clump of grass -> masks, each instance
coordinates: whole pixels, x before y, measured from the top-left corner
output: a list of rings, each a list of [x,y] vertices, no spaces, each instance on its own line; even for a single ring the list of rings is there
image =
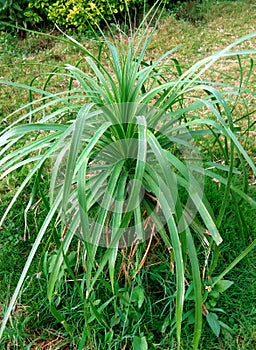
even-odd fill
[[[142,27],[127,36],[121,32],[121,41],[104,39],[96,56],[71,37],[60,40],[70,42],[86,56],[86,72],[77,65],[66,64],[64,74],[58,67],[47,78],[43,90],[34,86],[22,86],[12,82],[2,81],[4,85],[26,88],[30,93],[30,103],[26,105],[27,111],[3,130],[0,137],[1,153],[0,169],[4,179],[14,171],[28,166],[29,170],[3,215],[1,226],[20,195],[31,182],[33,186],[28,208],[41,196],[47,208],[45,217],[27,260],[23,271],[3,320],[1,335],[10,315],[38,247],[52,225],[54,248],[44,253],[44,276],[47,282],[47,295],[51,312],[71,337],[75,333],[72,324],[72,309],[68,311],[64,296],[75,296],[72,304],[74,309],[78,299],[81,306],[80,330],[82,335],[78,347],[103,348],[114,336],[114,326],[119,326],[114,342],[120,347],[148,343],[155,336],[154,332],[146,337],[146,325],[140,326],[140,321],[150,304],[146,300],[147,292],[143,282],[153,276],[159,279],[160,273],[150,273],[143,267],[155,240],[159,241],[171,268],[166,269],[167,279],[165,294],[161,296],[164,305],[160,320],[163,333],[167,330],[175,347],[181,348],[181,325],[189,316],[194,325],[193,348],[198,349],[203,321],[202,306],[212,330],[218,335],[221,325],[209,301],[215,298],[207,292],[222,287],[221,292],[232,285],[223,278],[256,244],[255,240],[222,272],[214,276],[222,240],[220,233],[230,195],[241,198],[255,207],[255,201],[246,193],[246,186],[241,190],[234,183],[234,177],[242,171],[245,185],[248,177],[248,167],[255,174],[255,165],[245,149],[233,121],[233,104],[246,105],[240,96],[246,89],[239,86],[227,86],[203,79],[203,74],[221,58],[255,54],[254,50],[234,50],[237,46],[254,37],[255,33],[243,37],[222,50],[196,63],[183,74],[178,60],[165,61],[175,50],[170,50],[152,63],[145,60],[146,52],[153,34],[150,20],[146,17],[142,24],[146,26],[142,36]],[[212,208],[203,189],[204,177],[209,177],[225,188],[220,209]],[[204,156],[195,142],[199,137],[217,148],[222,163]],[[48,92],[48,84],[53,78],[65,76],[69,82],[68,89],[60,92]],[[49,200],[44,196],[42,174],[51,170],[51,179],[49,187]],[[96,319],[101,333],[105,331],[105,339],[95,337],[91,324]],[[193,299],[193,306],[188,315],[184,313],[184,300],[190,304]],[[73,285],[60,283],[67,272]],[[157,312],[157,300],[152,308],[151,323]],[[80,240],[76,250],[72,249],[77,235]],[[83,271],[81,279],[77,279],[79,268]],[[239,158],[239,170],[235,165],[236,156]],[[110,326],[108,320],[110,313],[112,316]],[[122,248],[122,254],[118,253],[118,247]],[[103,53],[107,57],[102,61]],[[202,260],[201,254],[207,257]]]

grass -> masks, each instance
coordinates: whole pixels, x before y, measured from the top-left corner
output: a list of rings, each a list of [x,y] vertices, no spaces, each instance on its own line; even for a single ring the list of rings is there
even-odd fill
[[[208,327],[204,324],[202,340],[200,349],[208,348],[213,349],[233,350],[238,349],[252,349],[255,344],[255,301],[254,288],[255,278],[254,274],[255,260],[253,252],[228,275],[228,279],[236,282],[221,298],[217,306],[225,310],[226,314],[220,315],[221,319],[233,328],[235,334],[223,331],[219,338],[215,337]],[[53,317],[47,308],[48,302],[45,295],[46,282],[43,276],[38,279],[36,274],[42,271],[38,269],[38,260],[34,262],[29,274],[30,276],[26,281],[22,295],[19,299],[17,307],[12,317],[12,325],[8,327],[8,331],[3,344],[12,344],[14,349],[19,338],[24,346],[34,341],[38,349],[44,345],[54,349],[65,349],[64,343],[75,344],[79,336],[79,325],[77,332],[73,334],[73,343],[70,337]],[[148,285],[149,289],[145,291],[147,296],[141,311],[141,317],[147,317],[145,334],[152,334],[152,341],[156,344],[154,349],[171,349],[172,337],[162,338],[159,328],[163,326],[164,319],[167,315],[165,311],[161,316],[165,299],[173,293],[175,286],[169,277],[169,268],[168,253],[162,246],[161,250],[157,238],[151,248],[153,252],[160,250],[162,254],[149,254],[145,264],[138,277],[137,281],[144,285]],[[17,234],[16,241],[8,244],[4,241],[4,248],[1,253],[1,265],[6,267],[1,276],[1,300],[6,300],[9,293],[15,286],[18,276],[13,270],[13,265],[16,265],[16,272],[22,268],[30,245],[30,239],[24,242]],[[231,208],[221,232],[224,240],[229,242],[223,247],[221,262],[219,266],[220,271],[229,264],[241,249],[241,241],[229,239],[238,231]],[[79,298],[72,288],[72,278],[66,275],[63,293],[68,303],[66,307],[75,326],[80,324],[81,320],[78,312],[72,316],[72,309],[79,311]],[[222,192],[216,191],[217,185],[211,182],[207,186],[207,190],[211,192],[210,201],[220,203],[222,199]],[[118,324],[122,321],[112,313],[105,315],[108,320],[112,317],[112,322],[117,322],[115,335],[117,339],[116,350],[125,344],[118,333]],[[255,237],[256,232],[253,213],[247,206],[244,213],[250,220],[249,225],[250,235]],[[189,349],[191,342],[191,327],[187,325],[184,334],[184,338],[182,342],[183,349]],[[120,293],[129,296],[130,287],[120,288]],[[120,265],[119,285],[121,283],[125,272]],[[136,322],[137,315],[130,314],[129,324]],[[131,254],[129,269],[135,269],[134,262]],[[150,320],[150,313],[160,315],[157,319]],[[122,315],[126,310],[124,302],[120,306]],[[96,331],[102,334],[103,330],[99,325]],[[97,295],[102,295],[102,291],[96,291]],[[256,198],[256,191],[254,190],[254,198]]]
[[[101,281],[103,285],[94,289],[90,301],[90,307],[98,321],[87,320],[93,327],[92,335],[95,339],[96,349],[104,349],[111,338],[116,338],[111,347],[118,349],[135,347],[135,342],[143,345],[144,333],[148,340],[152,339],[152,348],[172,349],[176,346],[172,329],[161,337],[159,330],[171,326],[164,321],[170,318],[169,314],[173,308],[173,297],[175,286],[170,276],[173,260],[169,258],[169,252],[156,235],[150,246],[151,254],[147,254],[143,260],[146,247],[140,247],[135,251],[133,246],[128,252],[119,252],[118,279],[115,284],[115,309],[105,305],[111,297],[111,291],[104,282],[108,277],[104,275]],[[64,348],[67,342],[72,346],[82,344],[83,322],[81,300],[70,269],[62,271],[65,276],[64,282],[56,280],[58,287],[55,297],[55,306],[60,306],[65,318],[52,309],[55,319],[48,310],[49,304],[44,292],[55,258],[56,244],[49,243],[46,235],[44,244],[49,248],[40,252],[44,262],[34,261],[24,286],[23,291],[3,341],[3,346],[26,347],[34,340],[38,347],[47,343],[48,348]],[[162,20],[148,52],[149,59],[156,58],[167,49],[165,44],[170,42],[170,49],[183,42],[183,47],[174,55],[184,63],[182,69],[198,60],[198,56],[215,51],[216,47],[220,48],[248,31],[254,20],[255,6],[246,1],[239,2],[225,2],[214,6],[211,12],[207,13],[207,21],[199,27],[167,17]],[[227,277],[236,283],[221,297],[217,307],[224,309],[229,316],[223,314],[222,319],[234,328],[235,336],[224,331],[220,338],[215,338],[204,322],[204,330],[201,348],[238,349],[252,349],[255,342],[255,337],[252,284],[254,262],[252,253],[236,267]],[[30,83],[32,77],[45,72],[45,67],[50,70],[57,64],[69,62],[75,64],[80,57],[77,51],[58,42],[49,44],[33,34],[20,44],[24,49],[16,49],[7,34],[2,34],[1,39],[3,43],[2,58],[3,62],[1,76],[22,83]],[[1,275],[1,294],[4,306],[17,281],[17,273],[13,273],[12,265],[19,271],[27,257],[27,252],[38,231],[35,224],[34,215],[39,228],[41,218],[47,209],[41,200],[34,210],[30,209],[28,215],[28,227],[36,228],[26,233],[32,236],[23,241],[23,220],[20,214],[21,206],[19,202],[13,208],[8,220],[2,230],[4,234],[0,258],[6,268]],[[231,205],[220,230],[226,244],[222,249],[222,258],[217,269],[220,273],[255,235],[254,213],[243,204],[244,217],[248,219],[249,233],[244,231],[245,242],[241,241],[239,233],[239,226],[234,224],[235,212],[236,207]],[[3,102],[3,117],[27,101],[27,95],[4,86],[4,92],[1,97]],[[1,188],[2,195],[0,205],[4,207],[5,202],[14,192],[16,187],[25,174],[15,173]],[[223,192],[217,189],[219,185],[210,181],[207,185],[208,201],[217,209],[222,203]],[[80,266],[84,248],[76,241],[72,243],[68,266]],[[68,80],[62,77],[51,81],[51,88],[54,92],[67,86]],[[182,345],[185,350],[191,345],[191,326],[186,325]],[[234,78],[239,72],[233,60],[228,64],[228,74],[223,80]],[[217,79],[222,75],[219,68],[209,74]],[[95,312],[94,307],[100,304],[105,306],[99,315]],[[79,280],[83,275],[83,271],[78,269],[75,276]],[[90,42],[85,45],[96,51],[95,42]],[[254,185],[250,185],[251,196],[256,199]],[[6,271],[11,271],[13,279],[6,278]],[[112,324],[110,331],[106,331],[109,318]],[[49,236],[54,235],[54,229],[49,227]],[[239,241],[229,238],[239,234]],[[9,52],[13,50],[13,60],[11,63]],[[248,82],[254,87],[253,75]],[[138,261],[144,261],[138,272]],[[100,248],[97,253],[100,257],[104,255]],[[24,203],[30,198],[24,194]],[[135,280],[131,280],[131,276],[137,273]],[[243,293],[247,284],[249,292]],[[10,122],[3,120],[3,127]],[[225,70],[227,66],[222,63],[221,68]],[[232,13],[232,21],[227,20]],[[48,174],[44,174],[46,183]],[[198,41],[199,32],[202,40]],[[156,289],[152,292],[151,284]],[[248,310],[243,306],[249,304]],[[158,250],[161,254],[153,254]],[[232,38],[226,34],[231,33]]]
[[[256,17],[256,7],[254,3],[249,0],[241,1],[222,1],[217,5],[210,5],[210,9],[206,14],[206,23],[196,27],[191,23],[183,21],[177,21],[174,17],[167,16],[161,21],[148,50],[149,59],[153,60],[161,55],[167,50],[181,46],[179,50],[174,53],[172,57],[177,58],[181,63],[184,69],[189,67],[199,59],[211,54],[224,47],[236,39],[254,30]],[[0,76],[7,80],[14,80],[20,83],[30,84],[31,80],[38,75],[49,72],[58,65],[67,63],[75,64],[84,57],[78,50],[67,44],[65,44],[36,35],[28,34],[28,39],[23,41],[18,38],[13,38],[9,34],[1,33],[0,40],[1,63]],[[7,115],[17,107],[23,105],[28,98],[26,93],[19,90],[16,95],[10,88],[4,87],[1,95],[0,104],[0,113]],[[98,46],[95,42],[79,36],[79,38],[84,46],[91,50],[97,51]],[[237,65],[231,61],[228,69],[234,67],[234,80],[239,73]],[[56,82],[55,89],[65,88],[67,81],[60,81]],[[212,78],[217,79],[216,73],[212,72]],[[251,48],[255,47],[255,42],[252,41]],[[8,104],[3,102],[8,98]],[[228,66],[223,66],[224,70]]]

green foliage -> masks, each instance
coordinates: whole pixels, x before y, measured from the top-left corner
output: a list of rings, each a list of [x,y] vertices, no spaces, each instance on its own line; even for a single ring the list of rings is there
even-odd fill
[[[4,22],[0,24],[0,30],[2,30],[8,28],[8,24],[11,24],[15,26],[27,27],[31,22],[24,14],[29,2],[29,0],[1,0],[0,3],[0,22]]]
[[[141,337],[135,336],[133,340],[133,350],[148,350],[148,346],[147,341],[145,336],[139,336]]]
[[[59,1],[51,0],[29,0],[29,11],[27,11],[27,15],[32,15],[38,10],[45,13],[48,19],[49,20],[65,28],[72,27],[81,30],[87,29],[90,26],[95,26],[112,22],[117,20],[125,11],[129,6],[130,10],[134,5],[138,6],[143,4],[143,0],[111,0],[105,1],[99,0],[95,1],[81,0],[57,0]]]
[[[146,50],[153,34],[150,30],[152,23],[145,18],[141,27],[130,37],[121,36],[121,41],[101,41],[99,53],[93,54],[71,37],[59,40],[73,44],[85,57],[85,64],[67,65],[55,68],[44,81],[41,89],[34,86],[35,78],[28,87],[9,81],[0,81],[5,85],[27,89],[31,100],[21,114],[20,109],[7,117],[13,120],[0,134],[1,156],[0,165],[1,179],[7,179],[16,171],[27,169],[1,219],[0,226],[4,224],[22,192],[30,193],[26,210],[39,198],[46,208],[36,237],[2,323],[1,334],[14,307],[38,248],[49,232],[52,245],[47,244],[43,258],[43,277],[46,281],[49,310],[71,339],[78,326],[81,333],[79,348],[105,348],[108,341],[114,341],[119,349],[128,343],[136,349],[140,347],[146,349],[159,328],[172,339],[176,332],[176,344],[180,349],[182,338],[182,323],[189,319],[185,311],[189,287],[192,291],[193,308],[189,310],[194,329],[193,349],[198,349],[203,322],[202,309],[204,301],[209,325],[218,336],[221,324],[213,308],[221,293],[230,287],[232,283],[222,278],[256,246],[255,240],[222,272],[213,278],[218,260],[222,238],[220,233],[231,197],[246,201],[255,209],[256,203],[247,193],[246,186],[241,190],[233,179],[240,175],[246,183],[249,172],[256,174],[256,166],[245,148],[246,122],[242,133],[235,125],[235,105],[239,106],[239,121],[250,116],[249,108],[256,108],[251,102],[249,107],[241,95],[249,93],[244,85],[241,65],[241,80],[237,87],[205,80],[204,73],[220,59],[255,54],[255,50],[236,50],[236,47],[255,37],[255,33],[243,37],[222,50],[196,63],[184,73],[178,61],[171,56],[174,50],[170,50],[154,61],[147,61]],[[201,175],[218,183],[223,190],[220,207],[211,207],[207,192],[202,191]],[[68,90],[58,92],[47,89],[53,76],[69,78]],[[196,141],[211,146],[209,152],[199,157]],[[80,316],[79,324],[72,322],[72,315],[78,311]],[[50,184],[43,181],[42,176],[51,173]],[[149,302],[156,288],[159,299]],[[223,163],[208,155],[212,150]],[[44,197],[42,191],[46,186],[50,199]],[[201,286],[211,287],[209,296]],[[149,263],[147,269],[143,267],[148,257]],[[153,333],[147,333],[149,323]],[[158,255],[153,247],[159,245]],[[74,248],[79,237],[78,249]],[[165,63],[168,56],[171,63]]]
[[[207,321],[212,330],[217,337],[219,336],[220,332],[220,325],[218,321],[218,316],[214,313],[209,312],[206,316]]]
[[[135,16],[131,16],[133,21],[139,20],[140,14],[144,13],[146,8],[147,9],[156,3],[149,0],[99,0],[95,1],[83,0],[28,0],[24,1],[20,0],[3,0],[0,4],[0,21],[3,21],[2,29],[6,30],[10,24],[22,27],[34,26],[38,27],[42,24],[45,28],[54,23],[65,29],[72,28],[80,31],[84,31],[101,26],[105,26],[111,23],[115,23],[129,22],[131,18],[127,19],[127,8],[131,13],[134,9]],[[205,14],[208,10],[211,4],[209,1],[173,1],[167,0],[162,2],[167,10],[174,14],[177,19],[188,20],[196,25],[204,21]]]

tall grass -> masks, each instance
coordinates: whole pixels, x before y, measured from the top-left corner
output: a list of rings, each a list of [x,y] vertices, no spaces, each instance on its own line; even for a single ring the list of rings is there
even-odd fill
[[[127,250],[131,246],[138,247],[144,241],[150,242],[158,234],[170,254],[170,261],[174,264],[176,289],[175,298],[175,322],[177,349],[181,347],[184,300],[188,294],[187,281],[190,293],[193,288],[194,310],[194,331],[193,348],[197,350],[200,340],[203,318],[202,307],[207,297],[204,286],[212,281],[211,288],[223,282],[223,277],[247,254],[255,247],[256,241],[252,242],[222,274],[212,280],[219,255],[222,240],[220,230],[231,194],[240,197],[255,208],[256,204],[247,194],[246,190],[236,187],[233,180],[237,174],[243,174],[246,183],[249,171],[256,174],[255,164],[244,147],[244,137],[234,124],[234,104],[249,105],[249,101],[243,101],[241,95],[247,89],[238,83],[237,87],[205,80],[204,75],[218,60],[228,57],[239,57],[255,54],[255,50],[241,50],[239,45],[255,37],[256,33],[248,34],[216,53],[199,61],[183,73],[179,64],[172,56],[174,50],[168,51],[154,62],[147,61],[147,49],[153,34],[150,18],[146,16],[140,28],[126,36],[120,31],[119,40],[103,37],[99,55],[93,55],[72,38],[67,36],[64,40],[76,46],[85,55],[86,67],[66,65],[64,73],[60,70],[50,73],[42,89],[6,81],[1,84],[28,89],[31,102],[6,117],[13,120],[0,134],[1,156],[0,165],[1,179],[24,167],[28,167],[29,171],[2,215],[1,226],[21,194],[32,181],[35,187],[29,204],[35,200],[35,196],[44,185],[40,180],[40,173],[51,170],[51,182],[49,186],[49,209],[28,257],[19,281],[4,317],[0,332],[1,337],[15,304],[33,259],[44,236],[48,234],[50,225],[54,223],[57,252],[51,265],[47,293],[52,313],[69,332],[68,325],[59,312],[55,303],[55,293],[64,265],[72,276],[84,307],[84,332],[79,349],[86,345],[95,346],[90,327],[90,314],[108,329],[108,325],[101,313],[116,297],[115,281],[117,273],[118,247]],[[85,247],[83,262],[84,273],[82,281],[77,281],[68,259],[68,252],[76,235],[82,240]],[[204,188],[204,177],[209,177],[225,186],[223,201],[217,213],[208,201]],[[106,270],[110,276],[105,281],[113,292],[113,299],[97,307],[93,306],[91,296],[97,284],[102,283]],[[53,93],[47,90],[51,79],[59,74],[65,74],[70,80],[69,88],[65,91]],[[198,140],[210,140],[210,147],[214,147],[222,163],[207,159],[200,148]],[[198,254],[199,245],[212,254],[212,263],[207,264],[207,272]],[[136,276],[143,264],[144,255],[138,258]],[[144,342],[143,338],[135,338],[134,342]],[[79,87],[74,89],[72,83],[74,79]],[[241,172],[236,168],[238,159]],[[245,112],[244,119],[249,118],[249,114]],[[173,326],[173,318],[168,321]]]

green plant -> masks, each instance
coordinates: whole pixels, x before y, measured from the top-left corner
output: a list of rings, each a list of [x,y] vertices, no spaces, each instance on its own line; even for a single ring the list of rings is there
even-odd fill
[[[32,248],[2,324],[2,333],[41,240],[46,234],[51,222],[55,224],[54,235],[56,250],[50,260],[50,270],[44,274],[48,276],[48,297],[51,311],[70,335],[73,331],[65,318],[58,309],[58,291],[60,278],[68,269],[83,304],[84,330],[80,349],[86,343],[93,346],[90,324],[92,317],[109,330],[108,337],[112,336],[111,329],[102,314],[107,305],[119,297],[115,285],[116,266],[118,262],[118,247],[129,250],[129,245],[135,247],[158,234],[165,246],[175,270],[175,322],[169,317],[166,322],[176,329],[177,347],[180,348],[184,300],[186,288],[185,277],[194,288],[194,309],[195,323],[193,347],[197,349],[200,339],[202,323],[203,286],[206,278],[211,278],[219,255],[218,247],[222,240],[219,231],[229,199],[230,193],[241,198],[255,207],[255,202],[242,190],[233,184],[233,178],[237,173],[234,162],[237,154],[246,182],[248,165],[256,173],[255,166],[242,144],[243,140],[233,124],[232,103],[243,103],[239,96],[242,92],[241,82],[237,88],[202,80],[203,73],[222,57],[253,54],[253,50],[231,51],[238,45],[254,37],[255,33],[243,37],[223,50],[200,61],[184,73],[175,58],[168,65],[165,61],[174,50],[168,52],[154,62],[146,61],[146,50],[152,35],[149,21],[144,32],[140,27],[131,38],[123,36],[121,42],[111,42],[104,40],[98,56],[94,56],[72,38],[62,39],[72,43],[86,55],[86,72],[77,66],[65,65],[66,73],[60,73],[60,68],[50,74],[42,89],[35,88],[32,81],[30,86],[21,86],[29,90],[31,102],[27,105],[28,111],[2,131],[0,136],[1,154],[0,169],[4,178],[16,170],[28,166],[30,171],[20,186],[2,217],[1,226],[18,197],[30,182],[34,182],[30,206],[42,188],[41,174],[51,169],[50,204],[47,214]],[[203,190],[204,176],[209,176],[225,186],[223,201],[216,218]],[[77,280],[73,270],[73,258],[68,251],[76,234],[84,242],[83,267],[85,272],[81,281]],[[200,137],[213,139],[212,144],[224,158],[224,164],[205,159],[195,142]],[[52,93],[46,89],[53,75],[66,74],[70,80],[70,87],[66,92]],[[201,277],[201,262],[197,253],[198,246],[203,246],[207,240],[208,246],[204,251],[214,251],[212,264],[207,269],[207,276]],[[126,316],[132,302],[139,310],[144,302],[144,289],[140,286],[128,294],[132,299],[121,304]],[[113,297],[101,304],[95,302],[95,288],[104,281],[108,289],[113,292]],[[213,283],[212,288],[256,245],[254,241]],[[145,251],[138,257],[131,279],[139,273],[143,265]],[[146,347],[147,341],[144,336],[134,334],[133,345]],[[0,81],[9,86],[20,86],[13,82]],[[102,64],[102,58],[105,53],[107,65]],[[205,110],[209,112],[209,118],[204,116]],[[73,87],[74,79],[79,88]],[[170,73],[177,78],[169,79]],[[43,96],[34,99],[35,94]]]
[[[144,1],[142,0],[123,0],[119,1],[115,0],[107,1],[103,1],[99,0],[94,2],[82,0],[75,1],[75,0],[66,1],[62,0],[61,1],[49,0],[45,1],[37,0],[30,0],[29,5],[29,11],[27,11],[27,16],[32,15],[38,11],[44,12],[49,20],[65,28],[71,27],[80,30],[86,30],[91,26],[95,27],[102,23],[104,24],[116,21],[115,17],[121,16],[129,6],[130,9],[136,6],[142,5]]]
[[[10,24],[11,24],[16,27],[16,30],[19,31],[19,27],[24,27],[26,28],[30,23],[31,25],[31,21],[25,14],[25,10],[27,9],[29,1],[28,0],[22,1],[24,0],[1,0],[0,3],[0,30],[3,30],[10,29]]]

